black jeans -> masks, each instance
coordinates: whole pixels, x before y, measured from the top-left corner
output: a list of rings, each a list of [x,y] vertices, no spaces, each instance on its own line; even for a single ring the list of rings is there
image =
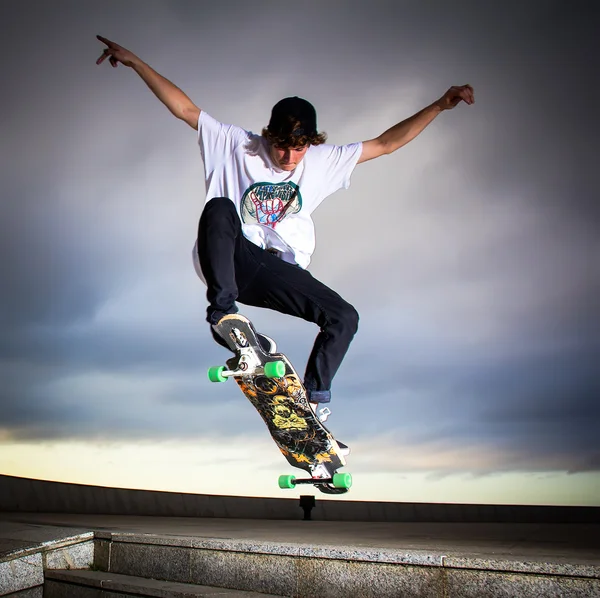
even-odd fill
[[[287,262],[250,242],[242,234],[241,222],[232,201],[227,198],[213,198],[206,205],[200,219],[198,235],[198,250],[201,267],[207,283],[207,321],[213,324],[224,314],[237,312],[236,302],[252,306],[263,307],[301,318],[318,325],[320,330],[307,363],[304,382],[312,402],[329,402],[331,382],[339,367],[358,328],[359,317],[355,308],[305,270]]]

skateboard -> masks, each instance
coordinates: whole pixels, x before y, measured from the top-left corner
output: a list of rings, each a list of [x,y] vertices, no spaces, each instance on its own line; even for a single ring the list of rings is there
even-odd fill
[[[274,441],[289,464],[310,473],[310,478],[297,479],[295,475],[281,475],[278,482],[281,489],[292,488],[300,484],[312,484],[324,494],[341,494],[347,492],[353,482],[350,474],[337,472],[346,462],[336,440],[314,413],[308,401],[306,391],[297,373],[286,356],[280,353],[268,354],[262,348],[252,323],[246,318],[238,314],[224,316],[215,327],[215,331],[223,338],[235,356],[226,361],[226,366],[215,366],[208,369],[208,377],[211,382],[224,382],[231,377],[236,381],[243,393],[256,409],[266,424]]]

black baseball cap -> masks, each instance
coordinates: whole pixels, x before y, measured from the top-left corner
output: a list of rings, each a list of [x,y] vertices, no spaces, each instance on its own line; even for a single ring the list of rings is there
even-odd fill
[[[268,129],[271,134],[279,137],[313,135],[317,133],[317,125],[316,110],[310,102],[297,96],[283,98],[273,106],[270,120],[268,125]],[[294,127],[298,121],[300,126]]]

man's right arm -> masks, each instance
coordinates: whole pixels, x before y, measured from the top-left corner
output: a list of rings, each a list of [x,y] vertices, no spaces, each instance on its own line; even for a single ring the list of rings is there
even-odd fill
[[[140,61],[132,67],[156,96],[170,111],[174,116],[184,121],[193,128],[197,130],[200,110],[190,99],[184,92],[167,79],[158,73],[144,62]]]
[[[95,64],[101,64],[107,57],[114,68],[120,63],[133,69],[137,73],[156,96],[169,110],[175,116],[197,130],[200,110],[184,92],[141,60],[135,54],[113,42],[101,36],[96,37],[107,46]]]

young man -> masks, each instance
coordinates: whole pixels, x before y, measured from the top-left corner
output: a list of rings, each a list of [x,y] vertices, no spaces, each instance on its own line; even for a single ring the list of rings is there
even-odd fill
[[[186,94],[125,48],[103,37],[97,36],[106,46],[97,64],[108,58],[114,68],[120,63],[133,69],[171,113],[197,130],[204,165],[207,193],[194,252],[196,270],[207,285],[207,320],[212,328],[224,315],[237,312],[237,303],[268,308],[316,323],[320,330],[307,363],[304,382],[311,403],[329,403],[331,383],[356,332],[359,318],[356,310],[336,293],[317,280],[306,270],[315,247],[314,226],[310,215],[324,199],[339,189],[348,187],[355,165],[395,151],[416,137],[442,111],[454,108],[461,100],[470,105],[475,101],[471,85],[452,87],[437,101],[373,139],[343,146],[325,145],[325,135],[317,131],[316,112],[310,103],[298,97],[284,98],[273,107],[269,123],[260,136],[217,121],[195,105]],[[273,353],[275,344],[263,335],[260,341]],[[213,330],[215,341],[224,343]]]

